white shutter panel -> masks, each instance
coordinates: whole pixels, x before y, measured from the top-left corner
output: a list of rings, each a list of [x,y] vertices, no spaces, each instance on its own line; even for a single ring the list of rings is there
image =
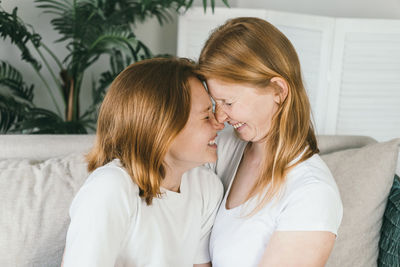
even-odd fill
[[[198,60],[202,47],[212,31],[217,27],[225,23],[225,21],[231,18],[239,17],[243,16],[265,18],[266,10],[247,9],[231,8],[233,9],[225,8],[215,8],[215,12],[214,14],[209,10],[205,13],[203,7],[195,7],[179,17],[178,22],[178,40],[177,55],[180,57],[186,57],[194,60]]]
[[[268,11],[266,19],[284,33],[293,44],[298,54],[302,69],[303,79],[310,101],[315,121],[317,133],[321,134],[325,133],[326,111],[325,113],[328,86],[329,68],[331,57],[332,46],[334,31],[335,19],[326,17],[273,11]]]
[[[331,103],[329,112],[331,120],[330,131],[335,134],[353,135],[364,135],[371,136],[380,141],[386,140],[400,136],[400,21],[383,20],[338,19],[336,29],[336,41],[332,68],[334,75],[334,80],[332,84],[330,97]]]
[[[224,23],[227,19],[240,16],[252,16],[266,19],[277,27],[290,39],[299,55],[306,87],[314,114],[318,134],[337,134],[364,135],[371,136],[381,141],[400,136],[400,20],[346,19],[341,19],[264,10],[216,8],[215,14],[204,13],[202,8],[195,8],[179,18],[178,31],[178,56],[188,57],[197,60],[202,48],[212,29]]]

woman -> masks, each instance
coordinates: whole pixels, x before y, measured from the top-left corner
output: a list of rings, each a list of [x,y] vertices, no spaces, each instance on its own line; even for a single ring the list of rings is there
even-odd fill
[[[328,168],[318,155],[317,143],[310,117],[310,106],[302,80],[299,60],[294,48],[288,39],[278,30],[268,22],[257,18],[237,18],[228,21],[213,32],[201,52],[199,60],[200,73],[205,79],[209,92],[216,104],[216,117],[218,122],[230,124],[233,128],[221,133],[218,139],[218,160],[215,167],[216,172],[224,184],[226,191],[211,234],[210,248],[213,267],[272,266],[324,266],[333,247],[342,216],[342,205],[338,189]]]
[[[70,208],[71,223],[68,230],[63,267],[114,266],[210,266],[208,247],[211,229],[223,192],[222,184],[213,172],[204,167],[192,169],[208,162],[216,162],[216,149],[215,141],[219,124],[215,122],[212,112],[211,101],[201,82],[196,78],[194,65],[185,59],[153,59],[134,64],[126,68],[113,82],[105,97],[100,110],[95,145],[87,157],[90,175],[75,197]]]

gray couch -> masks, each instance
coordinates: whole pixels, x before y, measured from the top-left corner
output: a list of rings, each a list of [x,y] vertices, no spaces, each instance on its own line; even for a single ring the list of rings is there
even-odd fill
[[[60,266],[69,221],[68,210],[73,197],[88,175],[83,155],[90,149],[95,136],[79,135],[45,135],[39,136],[19,135],[2,135],[0,141],[0,266],[10,267],[41,266]],[[379,143],[368,137],[346,136],[319,136],[319,143],[323,160],[328,164],[338,184],[344,207],[344,217],[333,252],[329,259],[327,266],[354,267],[376,266],[380,229],[388,195],[392,184],[395,171],[400,174],[400,164],[398,160],[400,139]]]

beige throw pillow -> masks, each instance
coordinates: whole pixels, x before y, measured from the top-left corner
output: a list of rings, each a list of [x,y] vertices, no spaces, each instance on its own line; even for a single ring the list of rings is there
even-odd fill
[[[344,208],[343,220],[338,232],[338,236],[332,253],[326,266],[331,267],[362,267],[377,266],[378,248],[382,219],[387,201],[388,194],[393,183],[393,179],[396,166],[400,139],[396,139],[388,142],[372,144],[361,148],[335,152],[330,154],[322,155],[322,159],[326,162],[334,177],[339,188]]]
[[[67,228],[69,224],[69,207],[73,197],[88,175],[82,155],[70,155],[62,158],[54,158],[44,161],[34,161],[26,159],[16,159],[0,160],[0,266],[33,267],[31,266],[49,267],[60,266],[64,247]]]

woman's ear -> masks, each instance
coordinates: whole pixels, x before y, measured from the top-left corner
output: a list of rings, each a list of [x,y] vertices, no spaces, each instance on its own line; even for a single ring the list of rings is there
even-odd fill
[[[287,81],[280,77],[274,77],[269,81],[272,82],[274,84],[275,88],[276,88],[280,91],[276,94],[275,101],[278,105],[279,104],[283,103],[286,98],[288,94],[288,86]]]

